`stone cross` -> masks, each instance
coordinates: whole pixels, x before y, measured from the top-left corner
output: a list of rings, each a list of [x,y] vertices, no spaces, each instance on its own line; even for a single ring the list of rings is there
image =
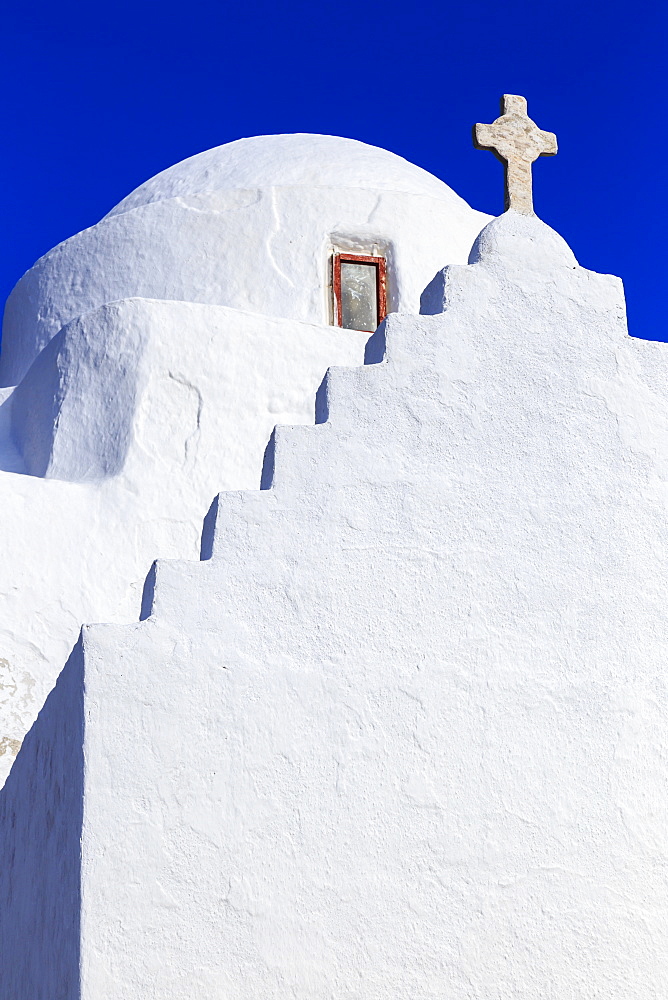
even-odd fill
[[[503,114],[491,124],[476,124],[474,130],[474,145],[480,149],[490,149],[505,165],[505,208],[527,215],[533,215],[532,180],[532,163],[540,156],[556,155],[557,151],[557,140],[555,134],[543,131],[528,117],[526,98],[515,95],[503,95],[501,105]]]

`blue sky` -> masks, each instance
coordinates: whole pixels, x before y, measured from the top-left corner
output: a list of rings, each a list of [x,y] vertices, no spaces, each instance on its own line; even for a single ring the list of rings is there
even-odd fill
[[[388,148],[438,175],[477,208],[497,215],[503,209],[502,168],[490,153],[473,150],[470,128],[475,121],[493,121],[502,92],[524,94],[538,126],[558,133],[559,156],[540,160],[533,169],[536,212],[568,240],[583,265],[624,278],[631,334],[668,341],[664,304],[666,284],[666,83],[668,7],[664,2],[618,3],[529,0],[394,3],[365,0],[356,3],[264,2],[119,0],[115,3],[10,0],[4,7],[0,40],[3,133],[0,274],[2,301],[23,272],[50,247],[96,221],[133,188],[158,171],[198,151],[247,135],[302,131],[348,136]]]

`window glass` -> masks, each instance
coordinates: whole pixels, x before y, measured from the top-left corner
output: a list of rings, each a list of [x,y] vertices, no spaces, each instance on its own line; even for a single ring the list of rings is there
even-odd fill
[[[378,268],[373,264],[341,261],[341,315],[340,320],[342,328],[372,332],[378,327]]]

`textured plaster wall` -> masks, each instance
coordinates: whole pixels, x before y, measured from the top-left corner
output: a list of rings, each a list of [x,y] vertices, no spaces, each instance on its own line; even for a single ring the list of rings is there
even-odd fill
[[[83,801],[83,699],[82,646],[77,644],[24,743],[21,754],[0,794],[0,995],[7,1000],[75,1000],[79,999],[80,933],[81,838]]]
[[[421,290],[445,261],[463,261],[486,216],[473,210],[440,180],[394,154],[359,142],[329,136],[285,135],[242,140],[202,153],[172,167],[137,189],[101,222],[50,251],[21,280],[7,302],[0,359],[0,381],[20,383],[0,389],[0,547],[0,784],[85,621],[130,621],[136,618],[146,572],[156,557],[197,557],[202,519],[219,489],[256,488],[273,424],[313,421],[313,396],[329,364],[361,364],[366,335],[331,327],[330,261],[333,248],[387,255],[390,309],[417,310]]]
[[[26,732],[55,681],[85,621],[134,621],[139,613],[144,578],[156,556],[198,558],[203,517],[219,488],[258,488],[266,445],[276,421],[313,422],[315,393],[330,363],[361,364],[367,334],[253,315],[219,306],[134,299],[107,305],[69,324],[48,346],[17,389],[0,402],[0,686],[0,782],[4,779]]]
[[[204,302],[322,325],[331,323],[330,258],[333,245],[389,256],[389,311],[417,312],[420,292],[443,263],[464,263],[474,239],[489,217],[472,209],[444,183],[392,153],[335,136],[263,136],[218,147],[178,164],[144,184],[101,222],[59,245],[38,261],[19,282],[5,305],[0,381],[4,385],[17,383],[45,344],[69,321],[118,299],[137,297]]]
[[[586,997],[626,1000],[663,996],[668,975],[668,747],[666,502],[668,406],[666,347],[627,338],[621,282],[580,269],[562,239],[537,220],[510,214],[488,226],[466,267],[451,267],[425,298],[425,309],[445,303],[444,314],[389,318],[385,361],[361,368],[333,368],[328,377],[317,427],[277,427],[273,488],[219,496],[212,558],[200,563],[158,562],[151,618],[134,626],[96,626],[85,631],[85,771],[81,920],[83,1000],[234,998],[536,1000]]]

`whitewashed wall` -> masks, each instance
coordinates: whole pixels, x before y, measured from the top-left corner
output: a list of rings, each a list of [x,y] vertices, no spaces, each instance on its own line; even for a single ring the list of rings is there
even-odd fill
[[[329,326],[331,299],[328,268],[333,246],[388,254],[390,309],[417,309],[422,287],[445,262],[465,261],[472,241],[487,217],[473,210],[441,181],[394,154],[358,142],[329,136],[287,135],[242,140],[202,153],[170,168],[137,189],[101,222],[49,252],[21,279],[7,303],[0,360],[1,377],[21,384],[0,391],[0,783],[70,651],[83,621],[135,621],[147,568],[157,556],[196,558],[203,516],[218,490],[258,486],[267,439],[275,422],[312,422],[314,394],[329,364],[361,364],[366,335]]]
[[[278,428],[273,489],[220,496],[213,557],[202,563],[158,562],[152,617],[138,626],[96,626],[85,630],[85,771],[81,939],[83,998],[180,1000],[221,996],[291,1000],[418,997],[497,1000],[582,996],[635,1000],[661,996],[668,978],[668,747],[666,498],[668,409],[666,347],[627,338],[621,282],[580,269],[563,241],[542,223],[510,214],[488,226],[467,267],[452,267],[424,299],[432,312],[446,289],[444,314],[388,319],[386,361],[368,367],[331,370],[320,426]],[[36,963],[17,972],[10,964],[1,973],[20,995],[35,996],[43,971]],[[30,774],[30,757],[20,755],[14,773]]]
[[[387,254],[389,266],[389,310],[417,312],[422,288],[445,263],[463,263],[476,236],[489,217],[472,209],[443,182],[392,153],[355,141],[328,136],[286,135],[241,140],[202,153],[170,168],[138,189],[96,225],[62,243],[39,260],[17,284],[6,305],[0,361],[0,385],[17,384],[44,345],[70,321],[111,301],[133,297],[172,299],[224,305],[238,309],[322,325],[331,323],[330,260],[332,245]]]
[[[69,324],[52,342],[0,410],[8,410],[0,440],[0,545],[0,783],[5,777],[23,738],[52,687],[85,621],[132,621],[138,618],[144,580],[155,556],[198,558],[203,517],[220,488],[258,488],[266,445],[277,420],[314,422],[314,395],[330,363],[362,363],[367,334],[247,314],[219,306],[134,299],[108,305]]]

